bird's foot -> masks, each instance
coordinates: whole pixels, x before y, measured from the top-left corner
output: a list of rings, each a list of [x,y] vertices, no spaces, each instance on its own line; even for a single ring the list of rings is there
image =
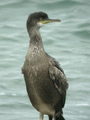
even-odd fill
[[[43,115],[44,114],[40,113],[40,120],[43,120]]]

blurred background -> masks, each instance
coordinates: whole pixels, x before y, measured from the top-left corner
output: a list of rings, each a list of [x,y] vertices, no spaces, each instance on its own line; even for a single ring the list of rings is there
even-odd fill
[[[61,19],[61,23],[56,23],[48,24],[41,28],[41,33],[43,41],[44,47],[47,53],[54,57],[58,60],[66,75],[69,83],[69,88],[67,94],[67,98],[66,103],[64,109],[64,117],[68,120],[90,120],[90,0],[0,0],[0,120],[39,120],[39,114],[32,106],[28,98],[28,97],[23,76],[21,73],[21,68],[24,62],[26,53],[28,48],[30,39],[27,32],[26,27],[26,21],[29,14],[35,12],[39,11],[43,11],[47,13],[50,18]],[[49,119],[45,115],[45,120]]]

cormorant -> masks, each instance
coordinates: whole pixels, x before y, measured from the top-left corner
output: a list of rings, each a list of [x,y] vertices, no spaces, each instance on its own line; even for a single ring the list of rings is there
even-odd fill
[[[34,12],[36,13],[32,13],[28,18],[27,23],[27,30],[29,34],[30,38],[30,43],[26,56],[24,64],[22,68],[22,72],[24,75],[25,82],[28,95],[32,104],[40,113],[40,120],[43,120],[43,115],[45,114],[49,116],[49,120],[65,120],[63,116],[62,108],[64,107],[66,97],[66,93],[68,86],[67,80],[63,70],[62,69],[57,61],[52,57],[47,54],[44,49],[41,36],[39,31],[40,27],[48,23],[55,22],[60,22],[60,20],[56,19],[54,20],[49,18],[47,14],[43,12]]]

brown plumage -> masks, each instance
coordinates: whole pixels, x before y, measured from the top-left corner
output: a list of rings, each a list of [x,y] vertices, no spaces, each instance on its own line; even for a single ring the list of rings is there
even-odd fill
[[[30,44],[27,52],[25,61],[22,69],[22,73],[24,74],[25,81],[28,95],[33,106],[41,113],[40,116],[40,120],[43,119],[43,114],[47,114],[48,115],[50,120],[53,119],[60,120],[64,120],[63,116],[62,115],[62,108],[64,107],[66,96],[66,90],[68,87],[68,85],[66,77],[62,69],[56,60],[47,54],[44,50],[41,36],[39,30],[41,26],[47,23],[52,22],[59,22],[59,20],[53,20],[49,19],[47,14],[42,12],[36,12],[38,13],[34,13],[29,16],[27,22],[27,28],[30,38]]]

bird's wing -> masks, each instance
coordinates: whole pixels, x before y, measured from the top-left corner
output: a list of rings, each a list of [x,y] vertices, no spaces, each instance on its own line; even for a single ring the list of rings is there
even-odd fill
[[[49,61],[50,66],[49,67],[49,73],[50,77],[54,84],[56,89],[58,90],[61,96],[61,103],[62,107],[64,107],[66,96],[66,90],[68,87],[68,85],[66,77],[63,70],[62,69],[57,61],[53,58],[47,54]]]

